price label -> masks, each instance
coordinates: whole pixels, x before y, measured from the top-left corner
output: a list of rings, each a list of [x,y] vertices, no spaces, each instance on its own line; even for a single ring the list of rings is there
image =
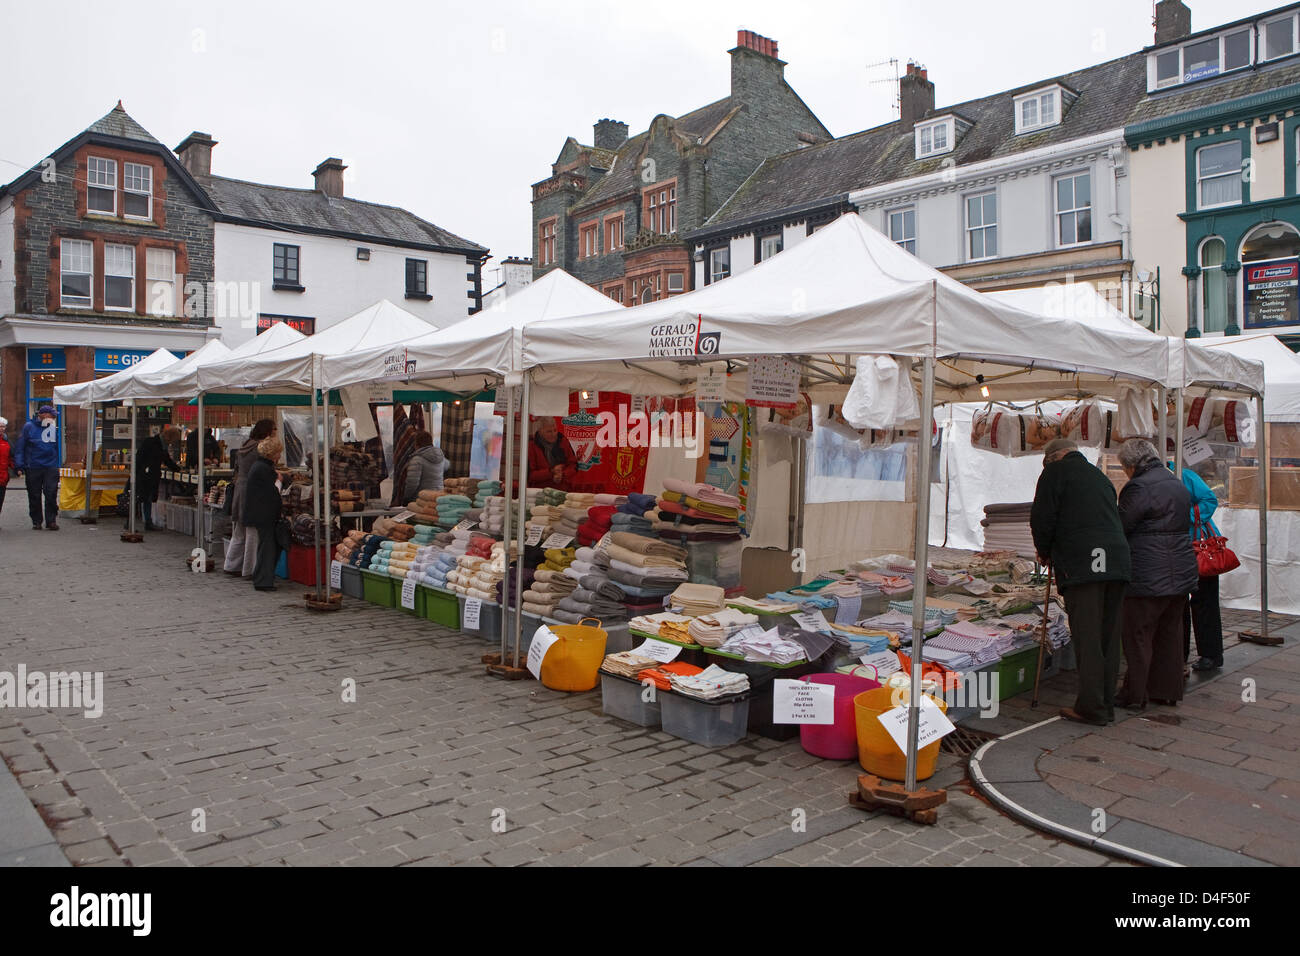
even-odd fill
[[[479,522],[472,520],[464,519],[452,528],[452,532],[467,530],[476,526]]]
[[[548,549],[561,548],[565,548],[574,540],[572,536],[561,533],[554,533],[547,538],[543,544],[543,548]]]
[[[536,546],[541,541],[541,537],[544,529],[540,526],[536,525],[532,525],[527,527],[525,538],[525,546]]]
[[[774,682],[773,711],[773,722],[784,724],[828,725],[834,723],[835,688],[830,685],[793,680],[778,679]]]
[[[897,655],[890,650],[861,655],[860,660],[864,666],[872,668],[875,674],[875,679],[882,682],[891,674],[899,671],[901,667]]]
[[[817,631],[821,632],[829,630],[829,625],[821,611],[817,610],[810,612],[800,612],[792,615],[792,619],[805,631]]]
[[[1184,439],[1183,456],[1184,465],[1195,465],[1213,456],[1213,451],[1207,439],[1201,436]]]
[[[465,603],[464,610],[462,617],[462,628],[468,630],[480,630],[482,600],[477,598],[467,598]]]
[[[652,659],[662,663],[672,662],[684,648],[677,645],[653,639],[647,638],[641,645],[633,649],[631,653]]]
[[[918,740],[918,750],[937,741],[955,729],[939,706],[927,695],[920,696]],[[902,753],[906,753],[909,718],[909,706],[900,706],[876,716]]]
[[[414,516],[413,512],[409,510],[404,510],[393,516],[393,520],[400,523],[404,523]]]
[[[330,586],[335,589],[341,589],[341,575],[342,565],[339,561],[335,560],[331,562],[330,575]]]
[[[401,599],[401,607],[408,609],[414,609],[415,605],[415,596],[416,580],[412,577],[408,577],[403,580]]]
[[[543,625],[537,629],[532,638],[528,653],[526,666],[536,679],[540,680],[540,672],[546,654],[558,640],[558,636],[553,633],[547,626]]]

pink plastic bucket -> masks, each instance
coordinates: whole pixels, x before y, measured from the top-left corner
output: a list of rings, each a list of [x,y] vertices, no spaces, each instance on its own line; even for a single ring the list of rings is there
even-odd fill
[[[880,687],[878,682],[869,678],[837,673],[819,673],[804,676],[802,680],[835,686],[834,723],[827,725],[804,725],[800,727],[801,743],[806,752],[825,759],[842,760],[858,759],[858,747],[854,699],[856,695]]]

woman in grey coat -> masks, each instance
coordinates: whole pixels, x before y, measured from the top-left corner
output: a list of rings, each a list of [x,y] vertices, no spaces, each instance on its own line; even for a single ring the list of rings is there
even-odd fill
[[[242,521],[244,500],[249,470],[254,462],[259,458],[258,445],[263,439],[275,436],[277,429],[273,419],[260,419],[254,426],[247,441],[230,456],[235,474],[232,487],[226,492],[230,497],[230,514],[232,525],[231,543],[223,561],[223,571],[233,576],[252,577],[257,553],[257,528],[245,527]]]
[[[1131,549],[1131,578],[1124,604],[1123,643],[1128,670],[1117,703],[1131,710],[1143,710],[1148,701],[1173,705],[1183,697],[1185,659],[1182,646],[1182,618],[1188,594],[1197,587],[1199,577],[1197,563],[1190,536],[1190,495],[1182,481],[1167,469],[1150,442],[1134,438],[1123,445],[1118,457],[1129,479],[1119,495],[1119,513]]]
[[[429,432],[422,430],[416,433],[414,441],[415,449],[407,465],[405,491],[407,500],[413,500],[420,491],[442,490],[444,473],[447,467],[447,461],[441,449],[433,445],[431,436]]]

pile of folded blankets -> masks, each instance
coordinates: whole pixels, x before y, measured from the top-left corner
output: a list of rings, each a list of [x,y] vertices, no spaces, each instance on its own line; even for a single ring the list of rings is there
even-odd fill
[[[690,583],[680,584],[672,593],[669,606],[690,617],[699,617],[713,614],[723,611],[725,607],[725,591],[720,587],[710,585]]]
[[[585,520],[578,526],[576,534],[579,544],[587,546],[593,545],[600,541],[612,528],[612,518],[617,513],[615,505],[596,505],[588,510]]]
[[[653,529],[661,536],[689,541],[736,540],[742,535],[739,521],[740,503],[738,498],[710,485],[669,478],[664,481],[665,490],[658,500],[658,508]]]
[[[717,648],[722,652],[741,656],[748,661],[757,661],[781,664],[787,664],[807,660],[807,653],[804,646],[790,637],[782,636],[777,628],[764,631],[754,630],[737,632]]]
[[[704,700],[714,700],[749,691],[749,680],[746,675],[724,670],[715,664],[694,675],[684,675],[674,674],[671,678],[671,689],[678,694]]]
[[[639,604],[652,604],[657,597],[662,608],[662,598],[688,579],[684,550],[661,540],[629,532],[611,532],[604,551],[609,563],[608,577],[632,598],[637,598]]]
[[[688,626],[688,632],[693,642],[702,646],[716,648],[721,646],[733,635],[742,628],[759,623],[759,617],[733,608],[724,608],[723,610],[692,618]]]
[[[486,501],[489,497],[501,495],[502,485],[499,480],[479,480],[474,496],[474,507],[479,508],[485,507]]]
[[[574,561],[563,572],[565,576],[577,582],[578,587],[560,601],[554,611],[554,618],[569,623],[579,623],[583,618],[593,617],[604,623],[619,623],[628,620],[627,593],[608,578],[608,557],[604,552],[588,547],[576,548]]]
[[[438,551],[431,548],[428,553],[418,556],[409,573],[416,575],[418,582],[425,585],[445,590],[449,589],[447,582],[448,574],[456,569],[458,557],[455,553],[448,551]]]
[[[617,506],[610,519],[610,531],[631,533],[650,537],[655,536],[654,528],[658,513],[658,501],[654,496],[637,493],[631,493]]]
[[[375,534],[386,536],[398,542],[408,541],[415,535],[415,527],[410,524],[396,521],[390,518],[383,517],[376,520],[372,530]]]
[[[655,637],[663,636],[673,640],[678,640],[673,634],[684,634],[689,637],[688,626],[693,619],[682,615],[667,611],[639,615],[631,618],[629,622],[630,629]],[[688,639],[681,643],[691,643]]]
[[[624,651],[606,655],[602,664],[601,670],[613,675],[636,680],[641,672],[654,667],[658,662],[651,658],[644,657],[631,651]]]
[[[315,504],[312,494],[312,486],[310,482],[294,481],[287,488],[282,489],[282,512],[285,517],[290,518],[298,514],[315,514]]]
[[[414,518],[425,524],[436,525],[438,520],[437,500],[447,492],[441,491],[424,490],[419,492],[416,498],[407,503],[406,508],[412,512]]]
[[[343,488],[335,487],[331,489],[331,503],[332,511],[336,513],[347,513],[364,510],[366,502],[366,491],[364,485],[356,488]]]
[[[443,485],[443,490],[450,494],[456,494],[472,499],[476,494],[480,479],[465,477],[445,478]]]
[[[467,553],[458,558],[455,569],[447,573],[446,588],[466,597],[489,601],[495,600],[505,572],[505,546],[503,542],[491,542],[487,557],[474,553]]]
[[[980,521],[983,529],[985,551],[1012,551],[1022,555],[1035,555],[1035,549],[1030,528],[1030,514],[1032,502],[1019,503],[997,503],[984,506],[985,517]]]
[[[495,495],[485,499],[479,521],[479,527],[483,532],[500,537],[504,531],[504,520],[507,506],[505,497]]]
[[[370,561],[369,570],[398,578],[404,578],[414,562],[420,547],[412,542],[401,542],[390,540],[382,542]]]
[[[578,581],[561,571],[544,568],[540,568],[533,572],[533,579],[530,586],[523,593],[523,610],[534,615],[554,619],[556,607],[563,599],[578,589]]]
[[[364,540],[372,536],[358,530],[350,531],[335,547],[333,559],[344,564],[354,564],[352,558],[354,554],[359,554]]]
[[[545,561],[538,566],[539,570],[550,570],[563,573],[576,559],[576,549],[570,548],[552,548],[544,550]]]
[[[437,525],[444,528],[449,528],[453,527],[466,518],[473,505],[472,501],[468,496],[451,493],[444,495],[437,500]]]

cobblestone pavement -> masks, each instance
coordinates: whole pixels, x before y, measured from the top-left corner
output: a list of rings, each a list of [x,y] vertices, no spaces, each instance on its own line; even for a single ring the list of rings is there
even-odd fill
[[[0,710],[0,753],[74,865],[222,864],[731,865],[1119,865],[1114,860],[1022,827],[972,794],[958,758],[945,756],[931,784],[951,787],[938,826],[925,827],[847,807],[859,768],[812,758],[794,741],[779,743],[757,737],[714,751],[603,716],[599,693],[563,695],[531,681],[510,683],[487,677],[478,660],[485,644],[394,611],[351,600],[340,613],[316,617],[301,608],[299,585],[257,594],[245,580],[185,570],[190,541],[171,533],[151,534],[143,545],[124,545],[110,519],[93,529],[66,518],[59,533],[30,531],[22,488],[13,488],[0,530],[1,669],[103,671],[104,715],[94,720],[72,710]],[[356,703],[342,702],[342,681],[356,681]],[[798,809],[806,813],[806,830],[793,827]]]

